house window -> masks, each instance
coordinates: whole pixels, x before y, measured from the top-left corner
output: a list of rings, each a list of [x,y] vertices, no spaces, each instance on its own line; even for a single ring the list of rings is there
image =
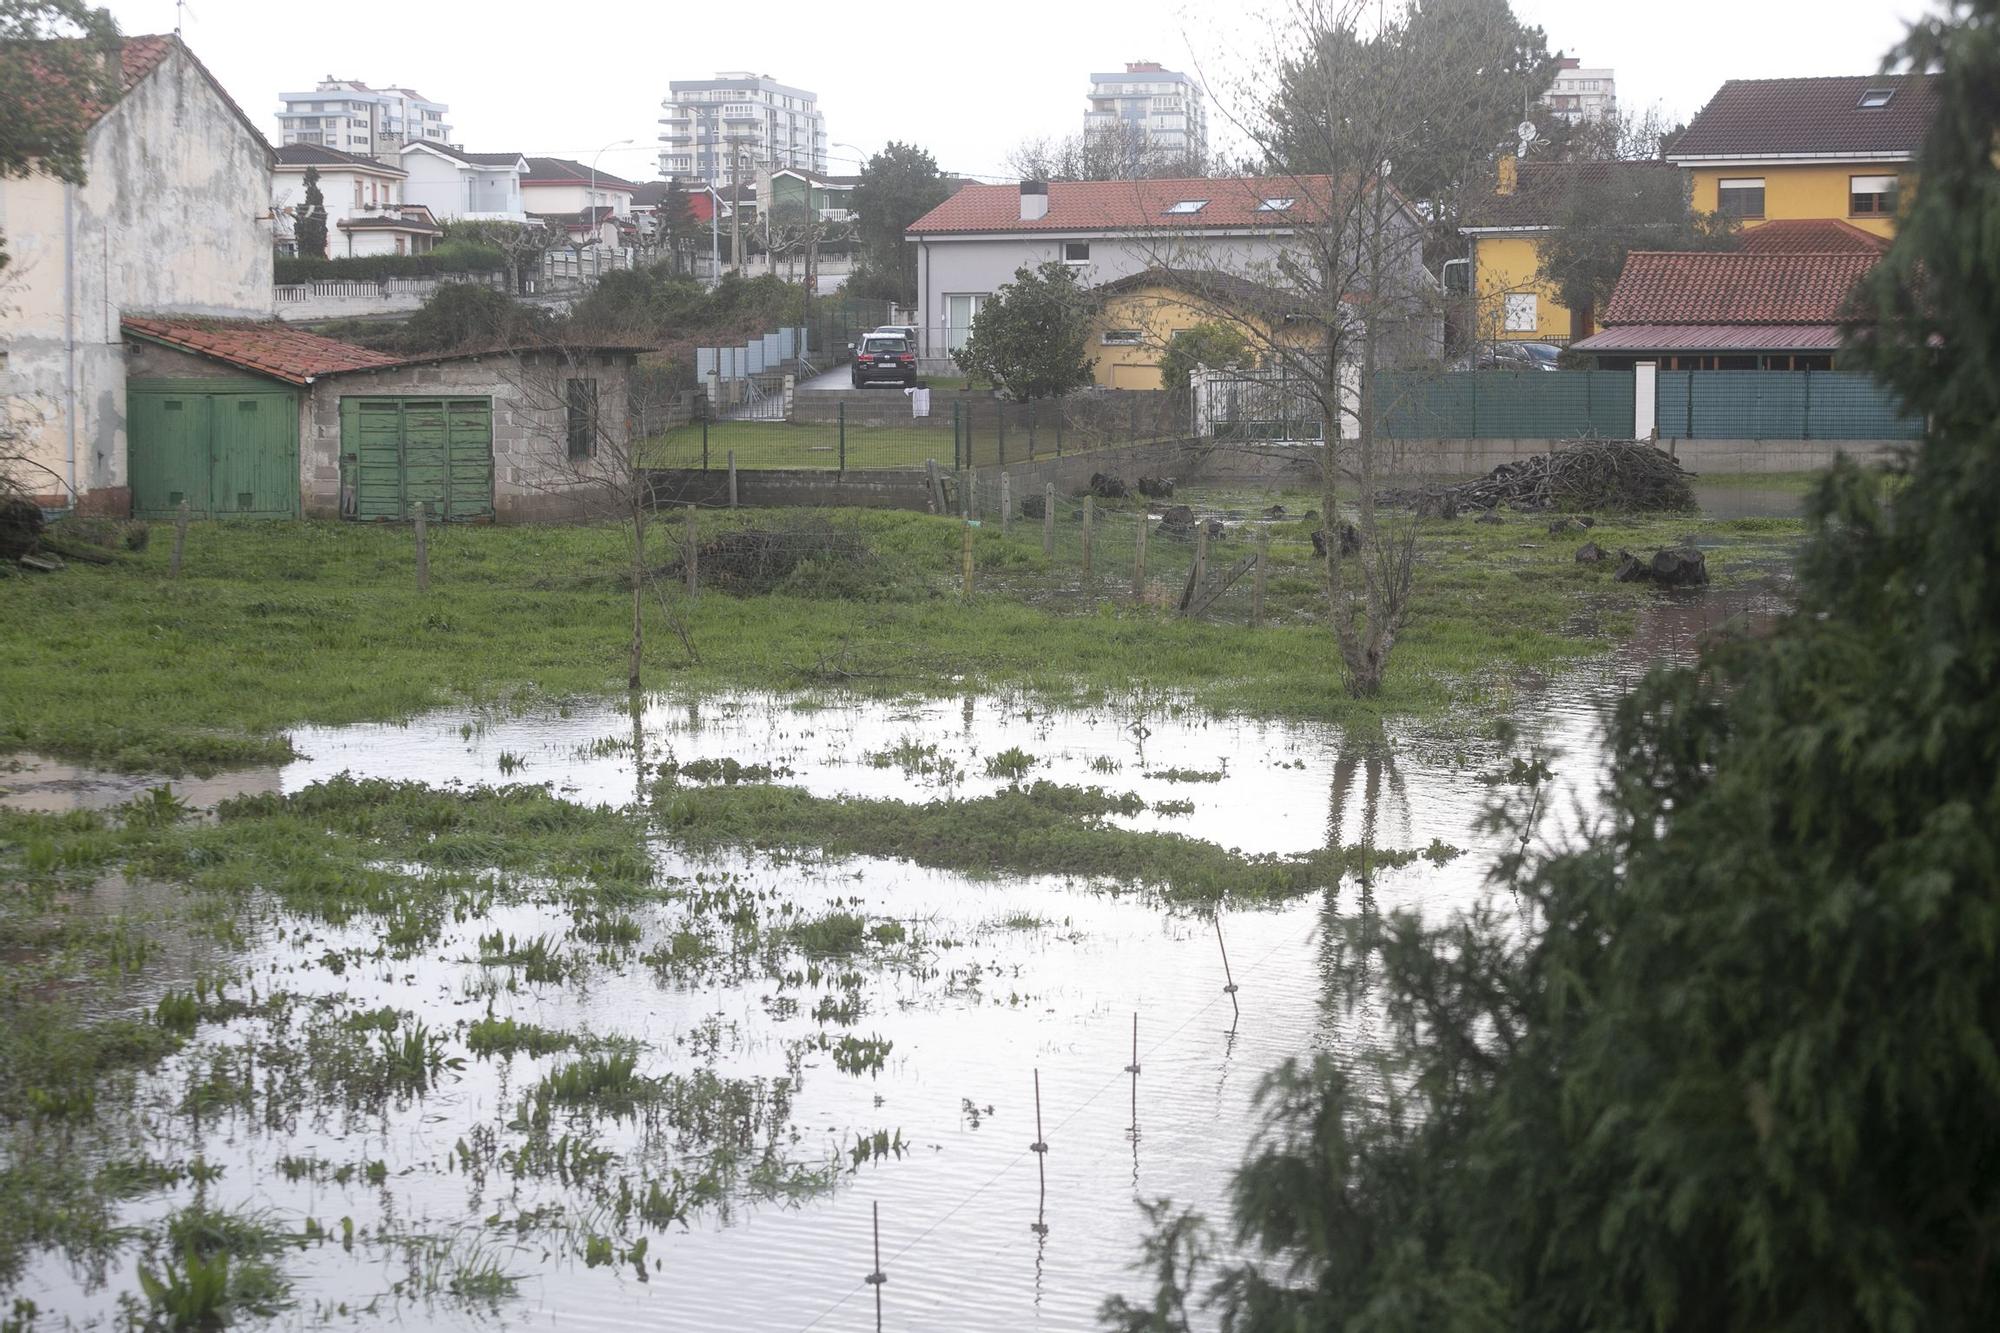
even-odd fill
[[[1897,209],[1899,182],[1895,175],[1879,176],[1858,176],[1850,178],[1850,213],[1855,216],[1893,216]]]
[[[1135,329],[1111,329],[1103,332],[1101,339],[1103,346],[1137,346],[1143,344],[1143,332]]]
[[[1741,219],[1762,219],[1765,214],[1765,178],[1721,179],[1718,184],[1718,211],[1725,217]]]
[[[1865,91],[1858,103],[1858,108],[1869,109],[1884,107],[1889,103],[1895,93],[1893,88],[1870,88]]]
[[[1538,296],[1534,293],[1510,293],[1505,296],[1504,313],[1504,327],[1506,332],[1535,332],[1538,327]]]
[[[1070,241],[1064,243],[1063,256],[1065,263],[1074,264],[1081,264],[1088,263],[1090,259],[1090,246],[1089,242]]]
[[[596,379],[572,378],[565,381],[567,416],[567,453],[570,460],[586,459],[593,454],[598,420],[598,383]]]
[[[362,180],[358,177],[353,180],[353,203],[357,208],[361,206],[363,202]]]
[[[946,351],[956,351],[964,346],[979,312],[988,298],[985,293],[968,294],[948,294],[945,299],[946,335]]]

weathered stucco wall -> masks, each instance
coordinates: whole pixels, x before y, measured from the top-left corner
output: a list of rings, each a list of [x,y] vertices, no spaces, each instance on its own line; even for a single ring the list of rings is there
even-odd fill
[[[49,504],[65,503],[72,484],[84,506],[115,510],[129,504],[124,384],[126,368],[118,321],[128,312],[264,317],[270,312],[272,283],[268,146],[242,122],[187,55],[177,47],[92,129],[87,143],[87,182],[72,187],[46,177],[0,181],[0,227],[13,260],[0,283],[0,340],[9,364],[0,379],[1,409],[23,438],[30,461],[24,480]]]

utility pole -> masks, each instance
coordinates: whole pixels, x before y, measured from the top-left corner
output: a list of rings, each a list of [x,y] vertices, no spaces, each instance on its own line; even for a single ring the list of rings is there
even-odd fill
[[[731,153],[732,215],[732,271],[740,275],[742,271],[742,232],[740,208],[740,194],[742,155],[741,146],[743,141],[740,136],[732,136],[728,141]]]

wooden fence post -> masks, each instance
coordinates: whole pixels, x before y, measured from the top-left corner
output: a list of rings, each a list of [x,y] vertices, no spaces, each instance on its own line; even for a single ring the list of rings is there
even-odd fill
[[[1088,495],[1083,498],[1082,519],[1082,571],[1084,580],[1087,584],[1092,576],[1092,550],[1094,507],[1094,495]]]
[[[428,592],[429,580],[427,526],[428,501],[420,501],[415,514],[414,525],[416,576],[417,589],[420,594]]]
[[[1253,628],[1262,627],[1264,621],[1269,539],[1268,530],[1260,534],[1253,580],[1251,622]]]
[[[738,508],[738,483],[735,450],[728,450],[727,458],[728,464],[728,500],[730,509]]]
[[[690,503],[685,509],[685,566],[687,591],[691,601],[697,599],[699,590],[697,513],[694,506]]]
[[[1043,543],[1045,556],[1052,559],[1054,554],[1055,536],[1055,516],[1056,488],[1053,482],[1045,483],[1044,494]]]
[[[1135,601],[1143,600],[1145,591],[1147,548],[1150,525],[1150,515],[1142,508],[1137,532],[1132,589],[1132,594]]]
[[[974,582],[974,533],[972,524],[968,521],[962,526],[962,557],[963,595],[968,601],[973,594]]]
[[[1011,514],[1011,474],[1003,471],[1000,478],[1000,495],[1001,529],[1003,537],[1007,536],[1010,530]]]
[[[188,500],[184,499],[178,505],[175,521],[175,534],[170,558],[169,579],[178,579],[182,567],[186,537],[190,516],[190,506]]]

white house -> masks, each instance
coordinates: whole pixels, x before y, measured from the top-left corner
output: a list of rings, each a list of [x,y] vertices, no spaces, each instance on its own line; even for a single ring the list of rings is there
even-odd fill
[[[0,228],[12,259],[0,284],[0,422],[25,444],[21,481],[44,503],[122,512],[129,508],[127,357],[120,320],[136,313],[190,317],[268,317],[272,307],[271,147],[245,114],[177,37],[154,34],[123,39],[120,98],[98,112],[86,138],[86,182],[72,185],[45,175],[0,180]]]
[[[440,142],[422,141],[404,144],[398,158],[406,175],[403,191],[406,202],[425,205],[437,219],[526,222],[522,181],[528,170],[527,157],[518,153],[470,153]]]
[[[1332,197],[1327,177],[1245,177],[1093,182],[1023,182],[1018,185],[968,185],[911,225],[905,235],[918,245],[919,320],[924,356],[941,359],[964,344],[981,305],[1020,269],[1055,260],[1071,265],[1086,286],[1097,286],[1151,271],[1188,270],[1231,274],[1273,285],[1288,287],[1279,260],[1302,254],[1301,233],[1320,225]],[[1404,242],[1396,247],[1400,284],[1423,284],[1419,220],[1397,198],[1390,225]]]
[[[332,258],[386,254],[423,254],[434,248],[442,230],[428,208],[404,199],[406,171],[367,157],[316,145],[292,144],[276,150],[271,198],[282,236],[289,235],[304,204],[304,177],[308,168],[316,168],[327,217],[327,257]]]
[[[634,206],[639,188],[636,183],[571,160],[551,157],[528,157],[528,169],[521,181],[525,212],[536,221],[565,228],[574,242],[614,249],[638,240]]]

